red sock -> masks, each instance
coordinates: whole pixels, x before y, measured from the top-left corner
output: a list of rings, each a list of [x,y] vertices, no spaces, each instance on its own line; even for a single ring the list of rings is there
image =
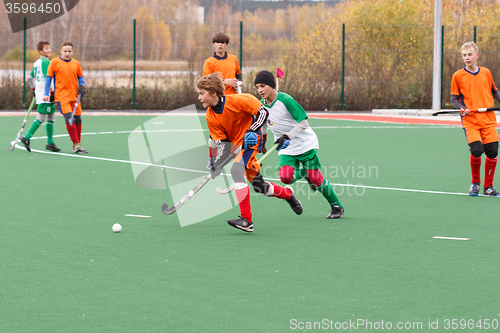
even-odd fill
[[[81,144],[81,138],[82,124],[80,123],[81,124],[77,124],[76,127],[77,135],[79,144],[80,142]]]
[[[497,158],[492,159],[488,157],[486,157],[485,162],[485,173],[484,188],[487,188],[493,185],[493,181],[496,167],[497,163]]]
[[[73,143],[74,146],[77,143],[79,143],[78,136],[76,128],[76,127],[73,123],[73,126],[71,126],[68,124],[66,124],[66,127],[71,140]]]
[[[246,219],[250,222],[252,222],[252,217],[250,200],[250,196],[249,187],[247,186],[242,187],[244,188],[236,188],[235,191],[236,197],[238,201],[240,209],[240,215]]]
[[[287,200],[291,198],[292,194],[292,192],[288,189],[275,184],[270,182],[268,182],[273,188],[272,190],[270,189],[272,192],[268,194],[266,192],[266,196],[267,195],[278,198]]]

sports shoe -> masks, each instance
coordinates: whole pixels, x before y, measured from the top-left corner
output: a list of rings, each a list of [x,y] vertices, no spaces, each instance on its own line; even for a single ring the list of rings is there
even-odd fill
[[[293,188],[289,185],[284,186],[291,191],[291,195],[290,199],[286,200],[289,204],[294,212],[298,215],[302,214],[303,210],[301,202],[298,200],[294,194]]]
[[[330,213],[327,217],[327,219],[337,219],[344,215],[344,208],[339,206],[340,205],[332,205],[332,209]]]
[[[28,152],[31,152],[30,145],[30,140],[26,139],[26,137],[24,136],[20,138],[20,140],[26,148]]]
[[[46,145],[46,149],[54,152],[58,152],[60,151],[60,147],[59,149],[55,144],[51,144],[47,143]]]
[[[74,146],[73,147],[73,152],[79,154],[77,153],[82,154],[88,154],[88,152],[82,148],[80,144],[78,143]]]
[[[253,232],[253,223],[248,221],[246,218],[240,216],[239,219],[233,219],[227,220],[227,223],[232,226],[236,228],[240,229],[246,232]]]
[[[491,186],[487,188],[484,188],[483,195],[492,196],[500,196],[500,193],[497,191]]]
[[[475,182],[473,183],[472,183],[468,193],[471,196],[478,196],[479,191],[480,187],[480,184]]]

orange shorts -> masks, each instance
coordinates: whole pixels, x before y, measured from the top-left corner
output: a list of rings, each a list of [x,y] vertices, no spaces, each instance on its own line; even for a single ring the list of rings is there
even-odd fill
[[[469,126],[464,129],[467,140],[469,144],[478,141],[482,141],[482,144],[486,144],[499,141],[499,137],[496,130],[496,126],[480,127],[482,128]]]
[[[63,114],[72,113],[75,105],[76,101],[62,101],[60,102],[56,102],[57,106],[61,112]],[[75,115],[80,115],[82,114],[81,103],[79,103],[76,110]]]

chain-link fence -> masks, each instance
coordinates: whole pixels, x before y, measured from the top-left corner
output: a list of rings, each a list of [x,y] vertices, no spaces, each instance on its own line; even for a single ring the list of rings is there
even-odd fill
[[[0,92],[0,109],[19,109],[23,107],[23,51],[26,44],[26,71],[30,72],[32,64],[38,57],[35,45],[42,39],[52,43],[53,57],[58,55],[60,43],[70,39],[75,45],[73,58],[80,60],[87,82],[88,92],[83,105],[88,109],[173,109],[198,102],[194,89],[196,80],[201,74],[204,61],[213,54],[212,37],[216,32],[225,31],[231,38],[228,49],[241,62],[244,81],[243,92],[257,93],[253,87],[253,79],[257,71],[265,69],[275,72],[279,66],[286,74],[279,82],[279,89],[290,94],[307,110],[370,110],[374,108],[430,108],[432,104],[433,27],[402,23],[389,25],[382,23],[368,30],[353,27],[336,20],[299,21],[285,17],[271,22],[253,22],[207,17],[203,23],[196,19],[174,23],[152,19],[71,19],[63,17],[27,31],[25,38],[23,32],[11,33],[7,21],[0,21],[0,56],[2,60]],[[491,38],[488,28],[471,29],[460,35],[451,27],[444,27],[443,66],[443,107],[451,107],[449,100],[450,83],[453,72],[463,67],[459,48],[464,41],[476,38],[480,49],[480,65],[491,69],[495,78],[500,77],[500,57],[497,51],[497,38]]]

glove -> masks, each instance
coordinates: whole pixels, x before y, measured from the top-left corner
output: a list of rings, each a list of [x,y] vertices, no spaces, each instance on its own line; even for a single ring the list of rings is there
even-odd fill
[[[243,149],[248,149],[251,147],[256,145],[258,141],[258,137],[256,133],[251,131],[247,132],[246,132],[244,137],[243,144]]]
[[[55,94],[52,90],[50,93],[50,97],[49,99],[50,103],[54,103],[55,101]]]
[[[36,99],[35,88],[32,88],[34,98],[35,97]]]
[[[277,150],[285,149],[290,144],[290,140],[288,136],[286,134],[282,136],[275,141],[275,144],[278,144],[278,146]]]
[[[84,96],[86,92],[85,90],[85,86],[83,85],[79,85],[78,89],[78,93],[81,94],[82,98]]]

